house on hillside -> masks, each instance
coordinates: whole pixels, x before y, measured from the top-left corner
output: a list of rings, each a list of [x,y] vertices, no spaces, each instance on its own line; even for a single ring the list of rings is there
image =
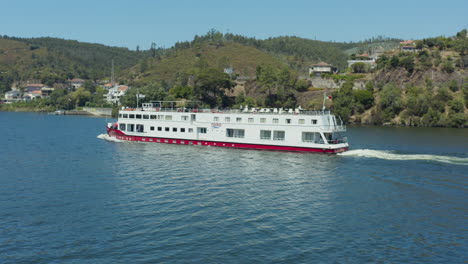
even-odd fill
[[[107,94],[104,95],[105,98],[108,103],[116,104],[120,104],[120,98],[124,95],[125,95],[129,88],[129,86],[123,85],[115,85],[115,86],[109,89]]]
[[[39,83],[37,84],[26,84],[24,87],[24,92],[26,93],[39,90],[39,91],[44,87],[46,86],[44,85]]]
[[[70,80],[69,81],[70,85],[74,88],[76,89],[82,86],[85,82],[85,80],[77,78],[75,78]]]
[[[41,97],[46,98],[50,96],[50,94],[56,89],[49,87],[45,87],[41,88]]]
[[[413,46],[417,45],[415,43],[415,41],[411,40],[404,40],[406,41],[402,41],[398,44],[400,44],[400,46]]]
[[[9,91],[5,93],[5,100],[3,100],[7,103],[10,103],[15,102],[21,100],[21,92],[17,90],[12,90],[14,91]]]
[[[415,52],[417,50],[416,47],[417,46],[401,46],[400,49],[401,51],[410,52]]]
[[[34,100],[40,98],[41,98],[41,90],[35,90],[33,91],[24,93],[23,97],[21,98],[25,101],[29,101]]]
[[[376,56],[372,56],[368,54],[364,53],[365,54],[353,55],[352,55],[350,60],[347,60],[348,66],[349,67],[356,63],[363,63],[369,66],[371,70],[377,66],[376,61],[378,57]]]
[[[326,73],[335,73],[337,70],[337,68],[332,66],[332,65],[325,62],[321,62],[311,66],[309,69],[309,75],[316,74],[314,75],[318,75]]]

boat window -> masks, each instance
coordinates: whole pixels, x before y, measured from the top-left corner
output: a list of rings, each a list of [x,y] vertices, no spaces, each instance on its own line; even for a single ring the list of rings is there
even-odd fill
[[[180,128],[180,132],[185,132],[185,128]]]
[[[133,118],[131,119],[135,118],[135,115],[134,114],[130,114],[129,117],[129,118]]]
[[[141,124],[137,124],[136,127],[136,131],[142,133],[140,132],[144,132],[144,126]]]
[[[285,140],[285,131],[274,131],[273,134],[273,140]]]
[[[169,127],[165,127],[165,131],[168,132],[170,131],[170,128]]]
[[[173,132],[177,132],[177,128],[174,127],[172,130]]]
[[[291,123],[291,119],[285,119],[286,123],[286,124],[290,124]]]
[[[128,114],[123,114],[123,118],[128,118]]]
[[[298,123],[301,124],[305,124],[305,119],[299,119]]]
[[[245,134],[245,133],[244,129],[226,129],[226,135],[227,137],[244,138]]]
[[[196,121],[196,114],[191,114],[191,121]]]
[[[320,143],[321,139],[321,137],[319,133],[315,132],[303,132],[302,135],[302,141],[305,142]]]
[[[122,118],[122,114],[119,114],[119,118]]]
[[[189,128],[188,131],[190,133],[194,132],[193,131],[193,128]]]
[[[158,115],[158,118],[156,119],[160,120],[164,120],[164,115]]]
[[[311,122],[311,123],[315,125],[316,123],[317,125],[317,120],[316,119],[312,119]]]
[[[269,140],[271,139],[271,130],[260,130],[260,139],[264,139]]]
[[[121,124],[123,123],[119,124],[119,128],[121,131],[125,131],[126,128],[126,124]]]
[[[143,119],[149,119],[149,115],[143,115]]]
[[[152,131],[154,131],[154,126],[151,126],[150,129]]]
[[[248,118],[248,122],[250,123],[254,123],[254,118]]]
[[[134,124],[128,124],[127,129],[127,131],[132,132],[134,131]]]
[[[183,121],[187,121],[188,120],[188,116],[181,116],[181,120]]]
[[[218,120],[219,122],[219,117],[214,117],[214,119],[213,120],[217,122]]]
[[[157,127],[158,132],[159,131],[162,131],[162,127]]]
[[[236,120],[236,122],[242,122],[242,118],[241,117],[237,117]]]
[[[273,120],[273,123],[279,123],[279,119],[277,118],[273,118],[272,122]]]
[[[197,128],[197,132],[200,133],[205,134],[203,133],[207,133],[207,128]]]
[[[158,117],[155,115],[150,115],[150,119],[156,119]]]
[[[225,122],[230,122],[230,117],[225,117]]]
[[[172,120],[172,115],[166,115],[165,118],[165,120]]]
[[[266,118],[260,118],[260,123],[266,123]]]
[[[141,119],[142,117],[142,115],[140,114],[136,114],[136,119]]]

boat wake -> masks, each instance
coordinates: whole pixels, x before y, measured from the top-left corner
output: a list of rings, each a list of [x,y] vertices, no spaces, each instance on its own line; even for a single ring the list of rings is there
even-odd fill
[[[114,138],[116,137],[111,137],[107,134],[101,134],[97,136],[97,138],[102,139],[113,142],[124,142],[124,141]]]
[[[352,150],[337,154],[343,156],[351,156],[360,157],[375,158],[389,160],[415,160],[432,161],[445,163],[459,165],[468,165],[468,158],[450,156],[446,156],[425,154],[399,154],[392,151],[379,150],[363,149],[359,149],[355,150]]]

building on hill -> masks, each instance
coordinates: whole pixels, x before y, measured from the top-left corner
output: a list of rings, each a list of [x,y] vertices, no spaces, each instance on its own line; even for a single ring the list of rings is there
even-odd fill
[[[352,55],[350,60],[347,60],[348,66],[349,67],[356,63],[363,63],[370,66],[369,67],[371,70],[377,66],[376,61],[378,57],[379,56],[373,55],[372,56],[370,55],[365,53],[363,54],[353,56]]]
[[[49,87],[45,87],[41,88],[41,97],[46,98],[50,96],[50,94],[56,89]]]
[[[35,90],[33,91],[24,93],[22,99],[25,101],[29,101],[37,99],[42,97],[41,90]]]
[[[309,69],[309,75],[315,74],[313,75],[318,75],[326,73],[333,73],[337,72],[337,68],[332,66],[332,65],[325,62],[321,62],[311,66]]]
[[[232,67],[227,67],[229,68],[224,68],[224,73],[228,74],[229,76],[233,76],[231,75],[235,72],[234,71]]]
[[[108,93],[104,95],[105,98],[108,103],[116,104],[120,104],[120,98],[124,95],[125,95],[129,88],[129,86],[123,85],[115,85],[115,86],[109,89],[108,88]]]
[[[413,52],[417,51],[416,47],[414,46],[401,46],[400,49],[402,51],[409,52]]]
[[[26,84],[24,87],[24,92],[30,92],[38,90],[41,90],[44,86],[45,88],[45,85],[38,83],[36,84]]]
[[[107,83],[102,86],[107,90],[109,90],[113,88],[115,86],[111,83]]]
[[[14,91],[9,91],[5,93],[4,99],[5,103],[10,103],[15,102],[21,100],[21,92],[18,90],[12,90]]]
[[[85,82],[85,80],[77,78],[75,78],[70,80],[69,81],[70,85],[74,88],[76,89],[82,86]]]
[[[415,41],[411,40],[404,40],[406,41],[402,41],[398,44],[400,44],[400,46],[413,46],[417,45],[415,43]]]

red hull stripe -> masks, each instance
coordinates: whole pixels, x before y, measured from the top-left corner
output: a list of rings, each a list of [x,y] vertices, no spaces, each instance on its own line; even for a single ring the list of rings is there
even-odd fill
[[[252,149],[269,150],[284,151],[307,152],[333,153],[337,153],[347,151],[348,149],[347,147],[335,149],[310,148],[302,147],[283,146],[273,145],[253,144],[243,143],[221,142],[217,141],[195,140],[185,139],[163,138],[152,137],[132,136],[127,135],[120,131],[115,129],[107,128],[109,136],[114,137],[120,140],[131,141],[135,141],[155,143],[177,144],[186,145],[200,145],[205,146],[228,147],[237,148]]]

